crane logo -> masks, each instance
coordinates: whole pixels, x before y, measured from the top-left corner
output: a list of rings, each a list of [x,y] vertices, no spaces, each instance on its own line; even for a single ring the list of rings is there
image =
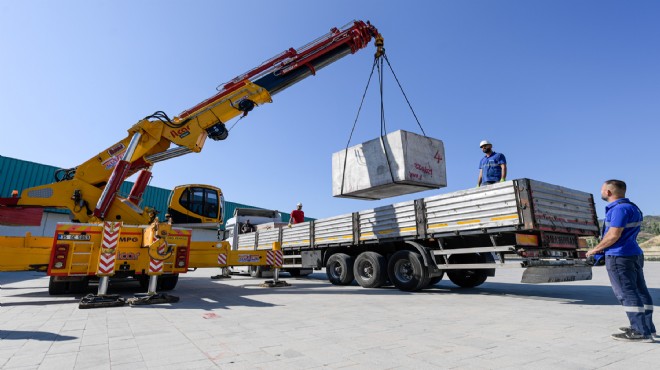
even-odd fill
[[[123,151],[125,148],[124,144],[120,142],[114,146],[108,149],[107,152],[111,157]]]
[[[178,137],[180,138],[184,138],[190,134],[190,129],[188,125],[187,125],[183,127],[178,129],[179,130],[171,130],[170,133],[171,137],[174,138]]]

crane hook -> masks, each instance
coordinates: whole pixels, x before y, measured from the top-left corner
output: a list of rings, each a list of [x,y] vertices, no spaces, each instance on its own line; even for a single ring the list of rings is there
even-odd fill
[[[378,33],[375,37],[375,45],[377,48],[377,50],[375,54],[375,59],[382,57],[385,53],[384,43],[384,39],[380,33]]]

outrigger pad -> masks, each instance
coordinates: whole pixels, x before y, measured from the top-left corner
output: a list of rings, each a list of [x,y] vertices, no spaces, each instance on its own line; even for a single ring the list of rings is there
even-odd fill
[[[122,296],[114,294],[112,295],[95,295],[91,293],[84,297],[83,297],[79,303],[79,309],[99,308],[110,307],[118,307],[123,306],[126,302]]]
[[[157,293],[151,295],[137,296],[133,298],[130,298],[126,301],[131,305],[146,305],[166,303],[176,303],[181,299],[177,296],[175,296],[164,293]]]
[[[228,275],[224,275],[220,274],[219,275],[215,275],[210,277],[210,278],[215,280],[222,279],[228,279],[232,278],[232,277]]]
[[[278,282],[274,282],[274,280],[268,280],[261,284],[260,283],[260,287],[266,287],[270,288],[279,287],[287,287],[292,285],[283,280],[279,280]]]

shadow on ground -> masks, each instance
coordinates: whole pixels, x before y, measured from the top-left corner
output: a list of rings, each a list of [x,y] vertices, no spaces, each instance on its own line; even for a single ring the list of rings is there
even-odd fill
[[[324,274],[316,273],[304,278],[293,278],[283,274],[281,279],[293,284],[289,287],[267,288],[259,287],[264,279],[239,278],[224,280],[213,280],[207,277],[181,275],[176,289],[165,293],[180,297],[180,301],[175,304],[135,306],[141,308],[155,307],[173,309],[193,308],[206,310],[221,309],[229,309],[233,306],[256,307],[271,307],[276,305],[258,300],[258,296],[283,294],[292,295],[303,295],[307,294],[320,295],[407,295],[434,294],[506,296],[511,298],[556,301],[566,304],[593,305],[619,305],[610,287],[601,285],[572,285],[572,283],[534,284],[487,282],[478,287],[470,289],[459,288],[448,281],[444,280],[419,292],[403,292],[391,286],[375,289],[358,288],[356,283],[346,287],[332,285],[326,281]],[[3,291],[3,297],[32,298],[42,298],[50,300],[37,300],[29,302],[9,302],[2,305],[9,306],[39,305],[46,304],[66,304],[81,299],[85,294],[75,294],[59,296],[66,299],[53,300],[46,290],[21,293],[21,288],[11,287],[10,291]],[[135,283],[119,283],[110,286],[108,294],[121,294],[127,299],[144,291]],[[660,301],[660,289],[650,288],[650,292],[655,301]],[[96,293],[96,286],[91,285],[87,293]],[[242,285],[234,285],[237,281]]]
[[[24,340],[28,339],[33,340],[53,342],[73,340],[79,338],[70,336],[60,335],[54,333],[38,331],[26,331],[4,330],[0,330],[0,340]]]

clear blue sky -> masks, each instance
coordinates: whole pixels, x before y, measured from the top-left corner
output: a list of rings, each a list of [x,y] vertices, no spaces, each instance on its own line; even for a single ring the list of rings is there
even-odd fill
[[[290,47],[296,48],[354,19],[370,20],[384,36],[388,56],[427,134],[444,141],[446,151],[448,187],[375,202],[332,198],[331,154],[345,147],[372,64],[373,46],[343,59],[274,97],[274,103],[257,108],[233,129],[228,140],[221,142],[208,141],[202,152],[156,164],[151,185],[167,188],[186,183],[209,183],[223,188],[226,200],[289,212],[301,200],[308,217],[321,218],[476,186],[480,153],[478,142],[484,138],[493,141],[495,150],[506,154],[509,164],[509,179],[526,177],[594,193],[601,218],[604,204],[597,195],[605,179],[616,178],[629,182],[629,197],[649,215],[660,215],[658,160],[654,159],[660,145],[660,1],[526,1],[252,1],[0,1],[0,155],[67,168],[80,164],[125,136],[128,128],[143,117],[160,109],[173,116],[214,94],[216,87]],[[420,133],[392,77],[387,75],[385,85],[388,132],[400,129]],[[372,85],[352,145],[380,135],[377,89]]]

